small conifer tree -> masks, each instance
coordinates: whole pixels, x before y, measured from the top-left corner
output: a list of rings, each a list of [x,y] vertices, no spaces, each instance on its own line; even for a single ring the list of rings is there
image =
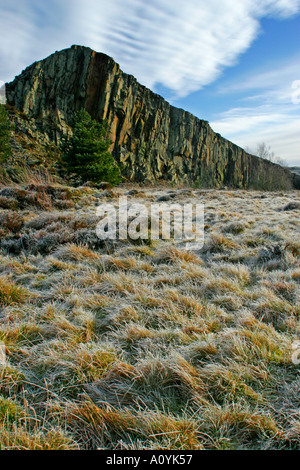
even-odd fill
[[[73,135],[62,144],[62,161],[68,174],[74,176],[83,183],[89,181],[99,183],[104,181],[115,185],[120,183],[121,179],[121,174],[120,170],[111,154],[108,150],[111,143],[105,136],[107,127],[105,123],[101,124],[91,118],[90,114],[83,109],[75,113],[73,123]]]

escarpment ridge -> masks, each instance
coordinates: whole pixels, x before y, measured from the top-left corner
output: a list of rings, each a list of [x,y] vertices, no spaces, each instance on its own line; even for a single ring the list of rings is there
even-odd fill
[[[134,77],[123,72],[115,61],[106,55],[82,46],[72,46],[33,64],[27,68],[12,82],[6,85],[6,103],[29,117],[28,127],[34,122],[34,127],[47,141],[59,143],[63,136],[72,132],[70,125],[75,111],[83,107],[98,121],[107,120],[112,145],[111,150],[117,162],[122,164],[123,175],[130,180],[136,182],[165,180],[175,183],[187,183],[199,186],[216,188],[227,186],[234,188],[275,189],[291,189],[291,173],[280,166],[247,153],[243,149],[214,132],[207,121],[199,119],[190,113],[172,106],[160,96],[138,83]]]

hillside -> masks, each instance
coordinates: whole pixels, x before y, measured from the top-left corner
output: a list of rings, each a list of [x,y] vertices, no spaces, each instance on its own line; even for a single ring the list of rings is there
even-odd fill
[[[85,47],[73,46],[72,48],[57,52],[44,60],[34,63],[19,75],[13,82],[6,85],[7,105],[20,112],[26,119],[20,123],[21,133],[27,129],[29,134],[33,133],[38,140],[43,140],[47,143],[59,143],[63,135],[71,133],[70,123],[75,111],[83,107],[98,121],[107,120],[112,142],[111,150],[115,158],[123,167],[123,173],[130,181],[139,182],[165,180],[176,184],[184,182],[201,187],[223,187],[265,189],[291,189],[291,177],[290,172],[277,165],[247,153],[242,149],[214,132],[207,121],[201,120],[184,110],[173,107],[161,97],[138,83],[135,78],[122,72],[119,66],[112,58]]]

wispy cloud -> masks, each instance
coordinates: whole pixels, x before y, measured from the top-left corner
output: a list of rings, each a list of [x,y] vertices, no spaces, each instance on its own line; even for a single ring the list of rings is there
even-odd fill
[[[300,165],[300,104],[295,103],[293,99],[295,92],[293,85],[295,79],[300,78],[300,57],[298,56],[289,61],[278,62],[276,67],[265,70],[253,70],[247,78],[237,77],[230,82],[223,83],[218,93],[229,96],[241,92],[240,102],[241,106],[229,109],[217,116],[211,123],[212,128],[227,138],[242,146],[254,149],[259,142],[263,141],[270,145],[277,156],[287,160],[289,164]]]
[[[2,80],[9,80],[24,67],[33,61],[44,57],[54,51],[69,46],[74,43],[86,45],[111,55],[121,66],[127,72],[135,75],[139,81],[153,89],[159,84],[173,91],[176,96],[185,96],[214,81],[221,73],[224,68],[234,64],[240,55],[250,47],[260,30],[260,18],[271,15],[283,18],[291,16],[300,10],[300,0],[244,0],[240,2],[233,0],[204,0],[163,0],[97,0],[21,0],[0,1],[1,34],[0,41],[0,53],[1,57],[0,76]]]
[[[264,16],[272,14],[281,17],[287,17],[297,12],[300,8],[300,0],[244,0],[240,2],[233,0],[213,0],[209,2],[198,0],[167,0],[163,2],[156,0],[112,0],[101,13],[100,18],[94,16],[99,0],[89,0],[88,3],[91,7],[82,12],[82,1],[77,1],[78,12],[75,16],[86,24],[84,42],[98,49],[105,48],[121,65],[124,70],[134,74],[142,83],[153,89],[159,84],[173,91],[177,97],[183,97],[214,81],[221,73],[224,68],[233,65],[241,54],[248,49],[259,32],[260,28],[259,19]]]
[[[272,100],[274,93],[277,94],[278,99],[280,94],[281,101],[291,102],[291,88],[292,84],[300,75],[300,54],[299,54],[291,58],[285,59],[281,58],[277,60],[276,64],[265,64],[263,69],[252,69],[250,75],[248,69],[244,76],[236,77],[230,81],[224,82],[218,87],[218,93],[224,95],[233,93],[242,93],[251,97],[253,92],[262,93],[266,97],[266,91]]]

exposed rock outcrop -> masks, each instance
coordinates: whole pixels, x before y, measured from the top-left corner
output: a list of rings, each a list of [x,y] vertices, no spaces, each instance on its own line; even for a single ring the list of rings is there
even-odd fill
[[[58,143],[64,134],[71,133],[70,124],[74,111],[83,107],[97,120],[107,119],[112,143],[111,150],[116,160],[124,165],[124,175],[133,181],[157,180],[163,179],[175,182],[186,182],[205,187],[218,187],[227,186],[244,188],[273,189],[290,187],[290,173],[279,166],[270,162],[248,154],[242,149],[214,132],[206,121],[197,118],[184,110],[173,107],[161,97],[138,83],[134,77],[123,73],[113,59],[101,53],[97,53],[86,47],[72,46],[30,66],[11,83],[6,86],[7,105],[13,106],[19,111],[26,114],[46,139]]]

